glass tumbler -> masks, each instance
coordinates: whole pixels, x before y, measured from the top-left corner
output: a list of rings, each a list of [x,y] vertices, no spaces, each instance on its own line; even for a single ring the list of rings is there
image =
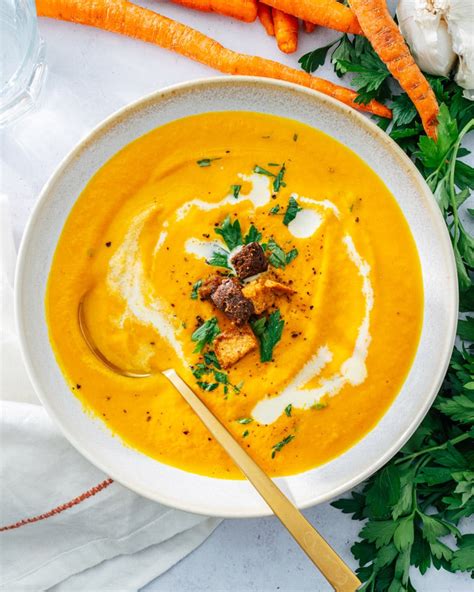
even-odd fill
[[[0,127],[4,126],[17,118],[33,106],[40,92],[46,68],[44,60],[44,47],[38,31],[35,4],[35,0],[0,0]]]

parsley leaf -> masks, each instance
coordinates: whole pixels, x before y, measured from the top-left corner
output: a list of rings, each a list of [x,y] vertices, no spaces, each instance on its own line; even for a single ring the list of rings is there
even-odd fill
[[[295,248],[292,249],[286,253],[285,258],[286,265],[290,264],[298,255],[298,250]]]
[[[214,158],[203,158],[195,162],[201,167],[209,167],[213,161],[219,160],[222,158],[220,157],[216,157]]]
[[[272,360],[273,350],[276,345],[281,339],[284,325],[284,321],[281,317],[279,310],[276,310],[267,317],[263,317],[251,323],[252,328],[260,342],[260,358],[262,362],[268,362]]]
[[[288,226],[290,222],[294,220],[299,212],[303,209],[298,203],[296,199],[292,195],[289,200],[287,208],[284,215],[283,224],[286,226]]]
[[[214,351],[211,350],[203,353],[203,355],[205,363],[209,366],[213,366],[218,369],[222,368],[221,367],[216,355]]]
[[[283,180],[286,170],[285,164],[283,164],[280,170],[276,176],[273,182],[273,189],[276,194],[282,186],[286,186],[286,184]]]
[[[211,343],[214,339],[220,332],[217,319],[216,317],[212,317],[195,330],[191,336],[191,340],[196,343],[196,346],[193,353],[199,353],[203,350],[205,346]]]
[[[208,264],[212,266],[221,267],[228,269],[232,269],[231,268],[228,261],[228,257],[229,253],[223,250],[216,250],[212,255],[207,261]]]
[[[248,244],[254,242],[258,242],[261,240],[262,236],[261,232],[252,224],[251,225],[249,229],[249,230],[244,239],[244,244]]]
[[[284,268],[295,259],[298,254],[298,250],[295,248],[291,249],[287,254],[284,251],[273,238],[270,238],[266,245],[266,249],[270,254],[268,260],[271,265],[276,268]]]
[[[280,206],[281,205],[277,204],[268,211],[269,215],[275,215],[279,212],[280,208]]]
[[[242,185],[231,185],[231,190],[234,198],[237,199],[238,199]]]
[[[222,237],[229,250],[233,250],[234,248],[243,244],[242,232],[241,231],[240,223],[237,218],[233,223],[229,214],[224,220],[220,227],[215,228],[215,233]]]
[[[255,173],[264,175],[272,177],[276,177],[276,176],[273,172],[269,171],[258,165],[255,165],[253,171]]]
[[[236,422],[243,425],[246,425],[253,422],[253,418],[244,417],[244,418],[237,419]]]
[[[285,446],[291,442],[295,437],[295,435],[288,435],[283,439],[273,446],[272,447],[271,459],[275,458],[276,453],[280,452],[284,446]]]
[[[453,553],[451,561],[451,566],[454,570],[461,571],[474,571],[474,534],[466,534],[458,538],[458,549]]]
[[[298,61],[298,62],[303,70],[309,73],[313,73],[315,71],[324,64],[327,55],[329,50],[338,42],[336,41],[324,46],[316,49],[308,53],[303,55]]]
[[[193,284],[191,294],[191,299],[196,300],[198,299],[198,291],[202,284],[202,280],[200,278],[198,281]]]
[[[285,410],[284,410],[287,417],[291,417],[292,411],[292,405],[290,402],[285,408]]]
[[[218,383],[217,382],[213,383],[198,381],[197,384],[199,387],[205,391],[210,392],[214,390],[218,387]]]

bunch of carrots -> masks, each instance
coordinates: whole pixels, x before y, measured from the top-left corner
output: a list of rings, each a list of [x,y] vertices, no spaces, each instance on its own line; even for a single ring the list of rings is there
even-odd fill
[[[247,22],[253,22],[258,18],[269,35],[275,36],[280,49],[288,54],[297,50],[299,20],[303,21],[306,32],[311,32],[317,25],[356,35],[365,35],[383,62],[411,99],[419,113],[427,135],[436,139],[438,105],[433,90],[415,62],[396,24],[388,11],[385,0],[349,0],[350,7],[333,0],[171,0],[174,2],[196,10],[218,13]],[[142,40],[176,52],[225,73],[274,78],[302,85],[330,96],[350,106],[382,117],[391,118],[391,110],[374,99],[366,104],[356,103],[357,92],[271,60],[232,51],[197,30],[125,0],[36,0],[38,15],[96,27]]]

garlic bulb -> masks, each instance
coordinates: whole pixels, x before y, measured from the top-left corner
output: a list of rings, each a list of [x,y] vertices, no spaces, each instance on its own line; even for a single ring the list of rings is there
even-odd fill
[[[464,95],[474,101],[474,0],[400,0],[397,9],[397,13],[400,29],[410,47],[416,62],[424,72],[436,75],[447,76],[459,58],[459,63],[455,79],[458,84],[466,90]]]

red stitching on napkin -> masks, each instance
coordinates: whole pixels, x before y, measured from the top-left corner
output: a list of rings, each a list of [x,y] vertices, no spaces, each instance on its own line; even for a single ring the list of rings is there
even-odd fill
[[[113,479],[109,478],[102,482],[68,502],[57,507],[43,514],[31,518],[27,518],[11,525],[0,527],[0,532],[14,529],[49,518],[71,508],[76,505],[95,495],[106,488],[113,483]]]

